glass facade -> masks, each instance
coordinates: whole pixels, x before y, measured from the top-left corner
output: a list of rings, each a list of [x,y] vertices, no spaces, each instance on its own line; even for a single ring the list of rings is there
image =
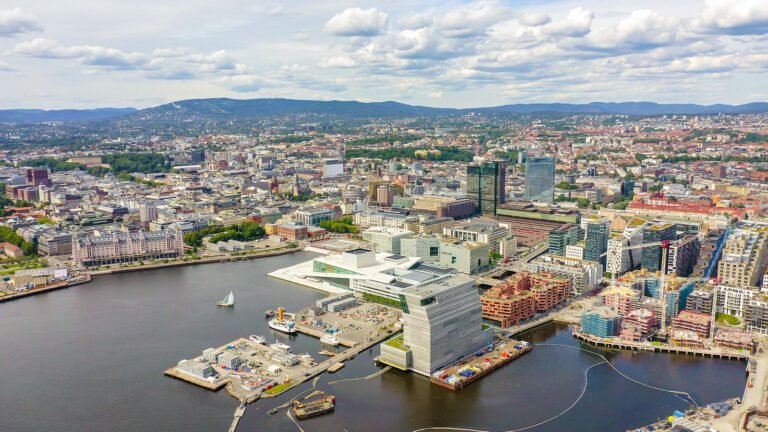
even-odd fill
[[[554,203],[554,188],[555,166],[555,161],[553,157],[528,157],[526,161],[525,192],[525,199],[545,203]]]
[[[475,211],[484,215],[495,215],[497,206],[501,204],[505,203],[505,187],[507,163],[502,161],[495,161],[493,162],[487,162],[480,165],[471,165],[467,167],[467,198],[473,201],[475,205]]]

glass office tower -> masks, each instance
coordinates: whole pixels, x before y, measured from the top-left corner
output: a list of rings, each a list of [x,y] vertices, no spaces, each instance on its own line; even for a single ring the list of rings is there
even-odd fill
[[[550,204],[554,202],[554,188],[555,166],[555,161],[553,157],[531,157],[529,156],[526,161],[525,199]]]

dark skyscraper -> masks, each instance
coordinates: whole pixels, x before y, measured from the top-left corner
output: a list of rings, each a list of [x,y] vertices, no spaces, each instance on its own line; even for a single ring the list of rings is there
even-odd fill
[[[505,202],[505,187],[507,163],[503,161],[494,161],[492,162],[486,162],[479,165],[471,165],[467,167],[467,197],[474,202],[476,212],[491,216],[495,214],[497,206]]]
[[[586,223],[586,234],[584,254],[584,259],[588,261],[593,261],[601,263],[604,269],[606,266],[606,256],[602,256],[607,252],[607,247],[610,234],[610,224],[608,219],[600,218]]]
[[[525,186],[525,199],[550,204],[554,202],[554,188],[555,166],[555,161],[553,157],[531,157],[529,156],[526,161]]]
[[[666,240],[675,240],[676,236],[676,225],[669,223],[658,223],[646,228],[643,232],[643,243],[654,243]],[[663,251],[661,246],[654,246],[650,247],[646,247],[642,249],[642,258],[641,267],[652,272],[659,271],[662,266]]]

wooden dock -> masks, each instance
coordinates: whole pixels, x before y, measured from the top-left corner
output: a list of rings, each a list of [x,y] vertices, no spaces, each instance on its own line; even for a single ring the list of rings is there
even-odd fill
[[[573,337],[580,341],[598,347],[631,351],[639,351],[674,354],[701,356],[706,357],[733,360],[747,360],[751,357],[745,354],[728,351],[688,348],[666,345],[661,346],[623,341],[615,341],[591,336],[573,331]]]

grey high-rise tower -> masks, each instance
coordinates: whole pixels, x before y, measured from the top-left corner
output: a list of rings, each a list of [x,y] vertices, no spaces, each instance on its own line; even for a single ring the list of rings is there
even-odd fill
[[[531,157],[529,156],[526,161],[525,186],[525,199],[545,203],[554,203],[555,161],[553,157]]]

